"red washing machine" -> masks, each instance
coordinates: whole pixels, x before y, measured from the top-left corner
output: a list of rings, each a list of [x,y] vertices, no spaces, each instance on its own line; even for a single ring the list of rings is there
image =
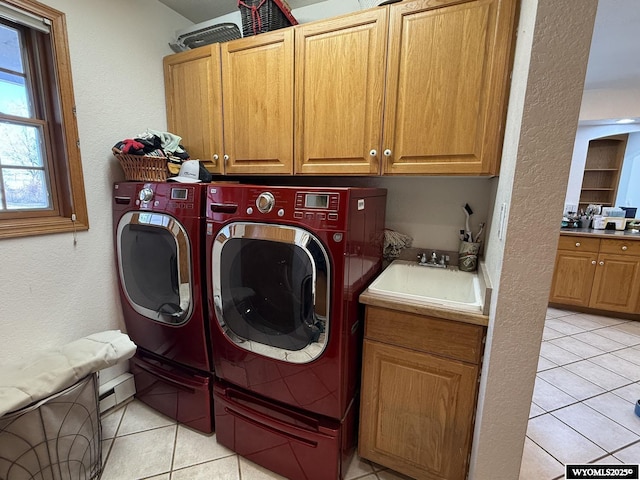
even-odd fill
[[[344,462],[352,454],[355,443],[363,317],[357,296],[380,270],[382,261],[386,190],[370,188],[268,187],[253,185],[211,185],[207,195],[207,286],[216,379],[214,387],[216,433],[218,442],[251,460],[291,479],[342,479]]]
[[[113,219],[119,288],[127,332],[138,348],[136,356],[130,360],[131,370],[134,376],[138,398],[157,410],[197,430],[210,433],[213,427],[212,392],[212,365],[208,334],[205,292],[203,245],[205,220],[204,209],[207,184],[121,182],[113,185]]]

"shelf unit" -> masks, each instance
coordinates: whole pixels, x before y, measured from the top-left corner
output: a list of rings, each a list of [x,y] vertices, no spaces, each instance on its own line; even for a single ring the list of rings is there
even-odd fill
[[[619,180],[627,143],[628,134],[593,139],[589,142],[578,208],[583,210],[590,204],[596,204],[604,206],[615,206]]]

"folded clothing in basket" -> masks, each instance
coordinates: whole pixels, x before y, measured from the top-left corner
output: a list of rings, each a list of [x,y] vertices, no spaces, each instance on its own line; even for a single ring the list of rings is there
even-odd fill
[[[116,329],[93,334],[68,344],[60,348],[42,352],[17,365],[4,365],[0,372],[0,416],[19,409],[45,398],[74,384],[89,374],[114,365],[133,356],[136,350],[136,346],[127,335]]]

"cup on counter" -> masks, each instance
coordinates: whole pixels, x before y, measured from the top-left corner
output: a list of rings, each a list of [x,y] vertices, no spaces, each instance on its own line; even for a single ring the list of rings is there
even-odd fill
[[[585,215],[584,216],[580,216],[580,228],[590,228],[591,224],[591,218]]]
[[[480,247],[480,242],[473,242],[461,241],[459,247],[458,267],[460,271],[472,272],[477,270],[477,266],[478,254]]]

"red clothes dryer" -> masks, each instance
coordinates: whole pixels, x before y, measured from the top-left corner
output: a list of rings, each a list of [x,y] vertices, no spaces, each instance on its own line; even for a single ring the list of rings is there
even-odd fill
[[[113,219],[117,268],[121,300],[127,332],[138,348],[137,354],[131,361],[131,370],[134,376],[138,398],[163,413],[207,434],[212,431],[212,364],[207,330],[203,248],[205,219],[204,212],[206,184],[122,182],[114,184],[113,197]]]
[[[270,187],[253,185],[214,185],[207,189],[207,286],[215,370],[219,381],[214,389],[217,440],[246,457],[291,479],[336,478],[341,476],[342,458],[350,455],[354,445],[363,319],[357,297],[381,267],[386,196],[386,190],[363,188]]]

